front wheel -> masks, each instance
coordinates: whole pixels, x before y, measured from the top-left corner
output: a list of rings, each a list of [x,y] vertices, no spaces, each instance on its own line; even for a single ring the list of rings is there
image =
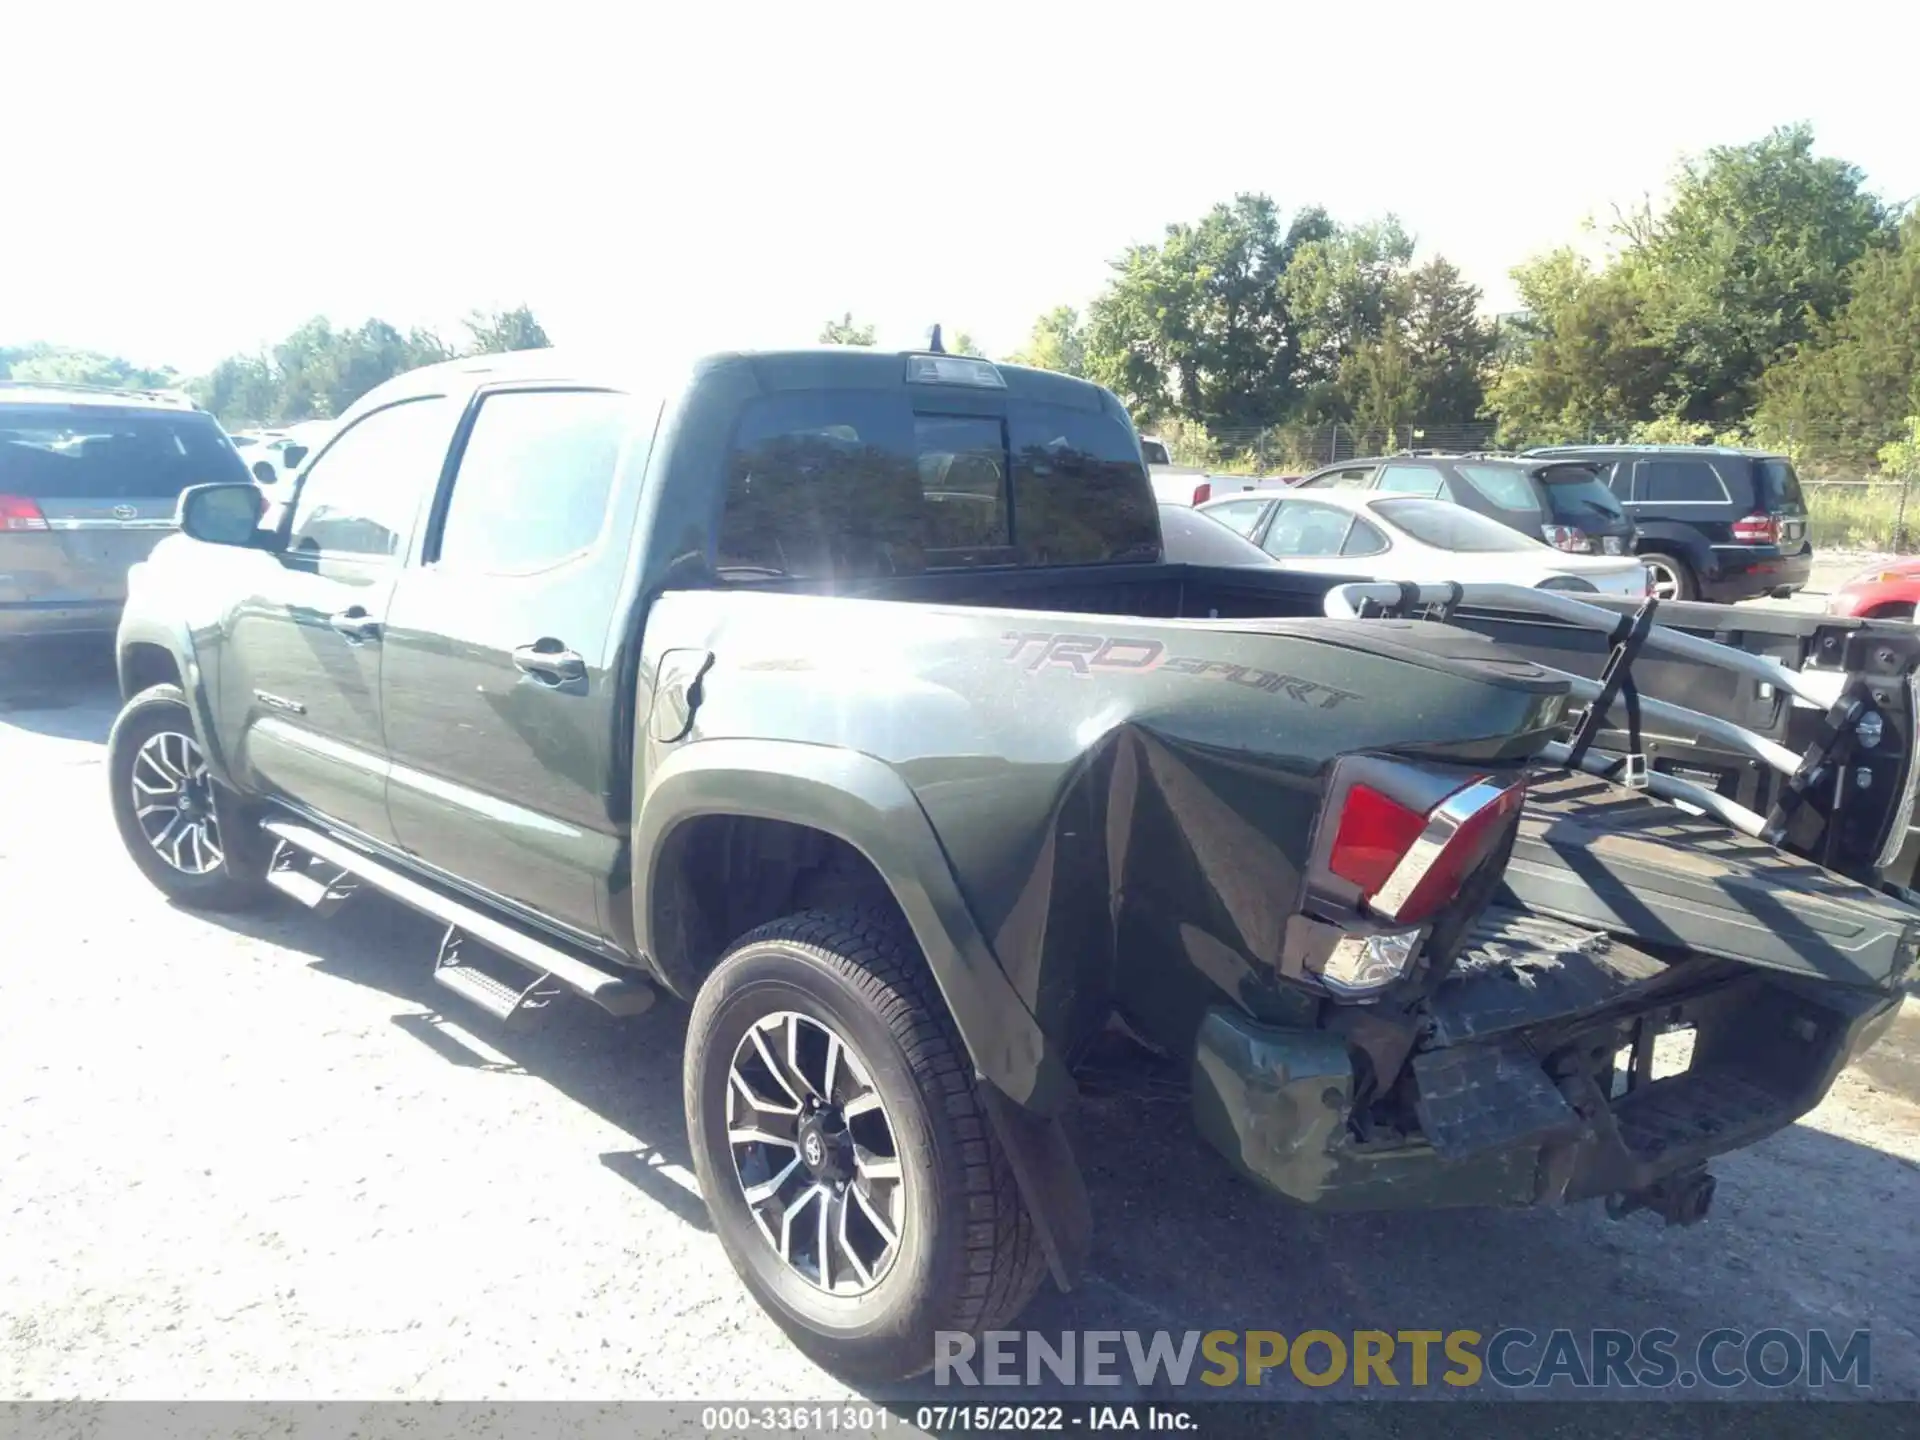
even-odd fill
[[[213,780],[182,691],[174,684],[151,686],[128,702],[109,734],[107,763],[113,816],[129,856],[148,879],[171,899],[195,908],[232,911],[259,905],[271,895],[257,845],[244,831],[236,799]]]
[[[685,1058],[685,1098],[695,1166],[719,1239],[747,1287],[805,1353],[844,1378],[878,1384],[906,1379],[931,1365],[938,1331],[974,1332],[1006,1324],[1027,1305],[1045,1270],[1042,1248],[976,1090],[964,1047],[909,931],[895,912],[876,910],[799,913],[742,938],[719,963],[694,1003]]]

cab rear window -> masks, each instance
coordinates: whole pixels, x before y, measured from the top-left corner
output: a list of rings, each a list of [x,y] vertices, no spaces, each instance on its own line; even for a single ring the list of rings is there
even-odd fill
[[[1070,565],[1159,560],[1161,547],[1153,498],[1133,433],[1117,416],[1007,398],[1003,414],[943,413],[938,397],[895,391],[836,389],[776,393],[749,402],[737,425],[729,457],[716,569],[724,581],[866,579],[961,567]]]
[[[197,412],[118,411],[102,407],[0,407],[0,492],[45,499],[171,500],[191,484],[250,481],[244,462],[209,415]]]

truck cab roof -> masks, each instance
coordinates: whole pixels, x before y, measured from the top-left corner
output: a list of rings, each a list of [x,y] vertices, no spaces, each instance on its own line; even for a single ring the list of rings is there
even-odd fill
[[[890,389],[907,382],[1037,401],[1097,413],[1104,410],[1126,417],[1116,398],[1095,383],[1051,371],[939,352],[822,345],[779,349],[737,349],[645,356],[586,348],[556,347],[464,357],[410,371],[378,386],[350,407],[341,420],[414,396],[465,392],[503,383],[575,384],[665,395],[680,391],[700,376],[719,368],[744,365],[765,392],[801,389]]]

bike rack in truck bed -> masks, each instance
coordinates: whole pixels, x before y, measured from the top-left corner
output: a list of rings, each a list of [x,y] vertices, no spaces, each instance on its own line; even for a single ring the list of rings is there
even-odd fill
[[[1325,598],[1328,616],[1442,619],[1511,644],[1564,677],[1580,703],[1567,739],[1546,747],[1541,758],[1567,772],[1537,779],[1508,871],[1507,890],[1522,906],[1614,933],[1849,985],[1883,985],[1911,968],[1917,919],[1911,886],[1916,788],[1916,717],[1920,715],[1920,637],[1912,627],[1780,617],[1789,633],[1753,637],[1773,650],[1801,646],[1806,668],[1655,621],[1660,602],[1591,603],[1559,593],[1498,584],[1418,586],[1372,582],[1340,584]],[[1725,607],[1681,607],[1683,615],[1725,625]]]

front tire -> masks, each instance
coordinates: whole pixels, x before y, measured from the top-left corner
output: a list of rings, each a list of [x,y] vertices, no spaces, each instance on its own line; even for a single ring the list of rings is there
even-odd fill
[[[695,1168],[721,1243],[747,1288],[805,1353],[843,1378],[870,1383],[902,1381],[933,1364],[937,1331],[976,1332],[1005,1325],[1027,1305],[1045,1271],[1044,1252],[977,1093],[966,1052],[911,933],[896,912],[883,908],[794,914],[738,940],[705,983],[692,1009],[685,1059],[685,1100]]]
[[[260,846],[247,828],[237,798],[211,778],[182,689],[175,684],[159,684],[139,693],[122,709],[109,734],[107,764],[113,817],[130,858],[155,887],[182,905],[206,910],[233,911],[260,906],[271,894]]]

